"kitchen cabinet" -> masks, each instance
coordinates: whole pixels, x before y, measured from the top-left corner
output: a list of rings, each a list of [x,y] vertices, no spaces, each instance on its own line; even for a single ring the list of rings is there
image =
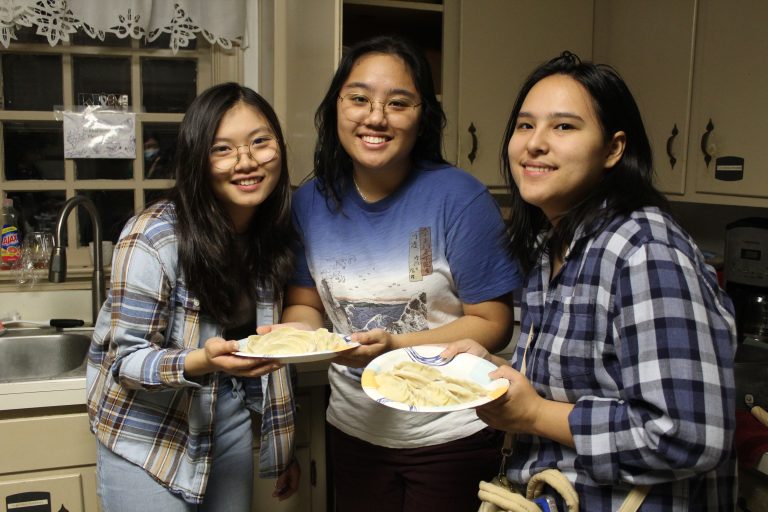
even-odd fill
[[[475,0],[461,2],[459,44],[458,165],[470,172],[491,188],[503,188],[504,182],[500,166],[500,155],[504,131],[518,90],[530,72],[538,65],[568,50],[588,61],[592,57],[592,45],[593,1],[551,0],[544,2],[537,0]]]
[[[96,492],[96,440],[90,431],[85,406],[81,404],[72,406],[0,411],[0,445],[2,449],[0,466],[0,510],[12,510],[9,504],[36,502],[40,504],[47,503],[52,511],[65,510],[72,512],[98,512],[99,508]],[[296,456],[299,461],[302,473],[299,492],[288,500],[280,502],[271,497],[275,481],[254,478],[253,511],[300,512],[321,512],[326,510],[325,431],[325,387],[321,385],[310,385],[297,390]],[[258,469],[258,446],[254,443],[254,466]],[[85,398],[85,392],[82,388],[80,397]]]
[[[757,57],[768,53],[768,41],[763,36],[763,25],[768,16],[768,3],[741,0],[726,3],[718,0],[698,0],[627,2],[596,0],[594,51],[595,60],[613,65],[624,76],[638,101],[654,150],[658,186],[673,200],[743,206],[768,207],[768,182],[763,176],[768,159],[761,147],[760,136],[768,130],[768,100],[764,93],[768,85],[768,72]]]
[[[614,66],[628,85],[638,103],[653,150],[657,187],[664,193],[682,195],[685,191],[685,182],[688,159],[688,142],[692,79],[694,32],[696,0],[682,0],[671,2],[664,0],[649,0],[642,2],[617,2],[610,0],[595,0],[594,61]]]
[[[717,0],[699,0],[697,20],[691,124],[691,139],[689,145],[690,171],[693,175],[697,198],[710,193],[734,198],[719,198],[723,203],[736,202],[736,197],[756,199],[750,205],[768,207],[768,181],[765,177],[768,158],[762,140],[768,131],[768,95],[768,69],[764,66],[763,57],[768,54],[768,40],[765,36],[765,23],[768,18],[768,3],[743,0],[724,2]],[[743,158],[743,171],[738,170],[742,164],[728,157]],[[703,153],[705,150],[712,157],[708,164]],[[709,123],[713,126],[707,136]]]
[[[0,461],[0,501],[7,510],[12,510],[13,505],[20,509],[22,503],[47,504],[52,511],[65,510],[72,512],[94,512],[98,510],[96,491],[96,449],[95,440],[88,428],[88,422],[84,407],[55,408],[48,412],[40,415],[4,413],[0,420],[0,439],[2,443],[2,457]]]

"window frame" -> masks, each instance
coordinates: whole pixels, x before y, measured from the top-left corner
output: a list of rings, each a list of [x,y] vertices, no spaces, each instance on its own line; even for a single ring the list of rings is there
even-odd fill
[[[112,180],[104,179],[75,180],[75,161],[64,158],[64,180],[6,180],[4,173],[0,173],[0,193],[27,191],[64,191],[67,200],[81,190],[132,190],[134,211],[140,211],[144,206],[144,195],[147,190],[168,189],[175,181],[171,179],[145,179],[143,165],[143,129],[144,123],[181,123],[184,113],[145,113],[136,102],[141,102],[141,59],[145,57],[190,60],[197,59],[197,94],[214,84],[228,81],[243,82],[243,50],[235,44],[231,50],[209,43],[203,38],[198,38],[196,49],[180,49],[175,53],[169,48],[140,48],[140,40],[132,39],[130,47],[100,46],[100,41],[95,39],[93,45],[73,44],[66,42],[53,47],[45,43],[12,43],[8,49],[0,48],[0,54],[53,54],[62,56],[62,68],[63,110],[71,110],[76,107],[73,88],[73,56],[130,57],[131,77],[131,94],[129,100],[129,111],[136,113],[136,155],[132,165],[133,178]],[[44,121],[61,122],[56,112],[12,110],[4,110],[0,101],[0,140],[4,140],[4,123],[11,121]],[[69,235],[67,250],[68,269],[80,274],[79,269],[92,269],[88,253],[88,246],[78,246],[78,237]],[[77,215],[70,215],[67,221],[67,233],[77,233]],[[5,162],[5,146],[0,142],[0,161]],[[10,271],[0,271],[0,280],[9,279]]]

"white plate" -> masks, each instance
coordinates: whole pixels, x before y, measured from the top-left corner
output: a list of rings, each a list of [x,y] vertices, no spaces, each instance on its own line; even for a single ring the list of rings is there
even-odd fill
[[[332,359],[341,352],[357,347],[359,343],[351,341],[349,336],[338,335],[341,340],[345,343],[345,346],[335,350],[290,354],[258,354],[245,351],[248,342],[248,338],[238,340],[241,350],[233,354],[243,357],[272,359],[282,363],[306,363]]]
[[[509,381],[505,379],[491,380],[487,374],[498,368],[493,363],[476,356],[464,353],[458,355],[448,362],[443,360],[438,357],[445,347],[432,345],[423,345],[390,351],[376,358],[367,365],[362,375],[362,387],[366,394],[374,400],[386,406],[400,410],[418,412],[447,412],[473,408],[489,402],[504,394],[509,386]],[[388,371],[397,364],[404,361],[413,361],[425,364],[436,368],[447,375],[452,377],[470,380],[484,387],[488,392],[486,396],[469,402],[444,406],[415,406],[400,402],[394,401],[385,397],[379,392],[376,378],[377,374]]]

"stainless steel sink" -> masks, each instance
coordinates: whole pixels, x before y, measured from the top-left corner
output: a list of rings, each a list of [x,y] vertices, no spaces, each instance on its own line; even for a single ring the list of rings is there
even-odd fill
[[[90,333],[59,332],[48,334],[9,335],[0,336],[0,382],[27,380],[36,380],[84,375],[86,357],[90,341]]]

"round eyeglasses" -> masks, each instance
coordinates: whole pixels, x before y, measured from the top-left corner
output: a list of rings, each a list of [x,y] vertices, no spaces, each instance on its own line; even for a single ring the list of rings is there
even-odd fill
[[[218,143],[213,146],[210,151],[210,157],[213,167],[218,170],[228,171],[234,168],[240,160],[241,156],[240,148],[245,146],[248,150],[248,154],[251,160],[259,166],[263,165],[275,159],[278,153],[277,141],[273,138],[269,137],[258,137],[248,144],[240,145],[234,145],[226,143]]]
[[[382,112],[389,120],[405,119],[409,117],[421,103],[416,103],[413,99],[405,97],[393,97],[389,98],[384,101],[374,100],[365,95],[357,93],[350,93],[339,97],[341,101],[341,110],[344,116],[349,120],[356,123],[363,122],[374,110],[374,104],[378,103],[382,105]]]

